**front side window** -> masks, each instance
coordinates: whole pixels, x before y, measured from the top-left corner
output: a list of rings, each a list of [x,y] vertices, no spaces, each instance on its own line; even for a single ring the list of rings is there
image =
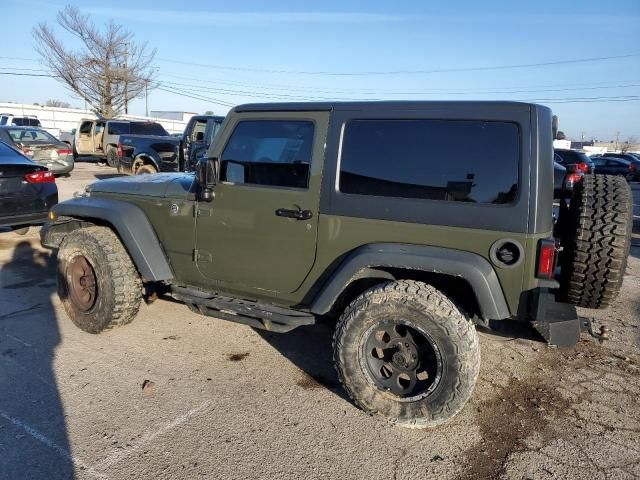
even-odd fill
[[[221,180],[234,183],[299,188],[308,188],[309,170],[312,154],[314,125],[311,121],[271,120],[240,121],[235,128],[221,156]]]
[[[85,122],[81,124],[79,131],[82,134],[90,134],[92,126],[92,122]]]
[[[194,142],[203,142],[206,129],[206,121],[199,120],[194,124],[191,136],[191,140]]]
[[[344,193],[364,195],[496,204],[505,204],[514,202],[517,196],[520,153],[520,136],[518,126],[510,122],[465,120],[352,120],[345,125],[340,163],[339,190]]]

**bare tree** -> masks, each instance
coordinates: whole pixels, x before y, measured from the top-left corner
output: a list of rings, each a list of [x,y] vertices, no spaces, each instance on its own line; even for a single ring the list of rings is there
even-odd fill
[[[48,99],[45,104],[45,106],[49,107],[70,108],[70,103],[59,100],[53,99]]]
[[[627,139],[624,143],[620,145],[620,149],[621,153],[626,153],[637,143],[637,139],[635,136],[631,136],[627,138]]]
[[[128,113],[128,103],[133,99],[143,96],[146,88],[152,88],[154,70],[151,65],[156,53],[155,49],[149,49],[146,42],[135,43],[133,33],[110,20],[102,30],[94,24],[89,15],[84,15],[74,6],[68,5],[55,16],[59,26],[74,37],[79,45],[77,49],[67,48],[51,27],[43,22],[33,29],[33,35],[36,42],[36,50],[55,75],[70,89],[90,104],[98,115],[109,119],[123,112]]]

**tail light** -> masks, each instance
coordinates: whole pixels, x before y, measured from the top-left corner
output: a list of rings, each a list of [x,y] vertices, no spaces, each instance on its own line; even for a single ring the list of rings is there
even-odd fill
[[[58,155],[62,156],[67,155],[72,155],[72,150],[68,149],[58,149],[57,151]]]
[[[583,162],[577,164],[577,168],[584,173],[588,173],[589,169],[587,163]]]
[[[576,173],[570,173],[565,177],[564,188],[569,191],[573,189],[576,183],[578,183],[583,177],[583,173],[579,173],[575,172]]]
[[[634,174],[635,173],[636,167],[634,163],[630,163],[629,166],[629,170],[630,174]]]
[[[552,279],[554,275],[556,256],[556,244],[554,239],[545,239],[540,241],[539,246],[537,267],[536,276],[537,278],[546,279]]]
[[[117,154],[118,158],[123,158],[123,151],[122,144],[118,144],[117,150]]]
[[[27,174],[24,176],[25,180],[29,183],[55,183],[55,175],[50,171],[44,170],[42,171],[38,171]]]

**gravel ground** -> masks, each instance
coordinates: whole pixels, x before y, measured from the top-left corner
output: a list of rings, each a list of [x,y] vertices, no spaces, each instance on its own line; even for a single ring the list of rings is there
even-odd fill
[[[24,237],[0,232],[0,479],[36,479],[353,478],[394,478],[623,479],[640,478],[640,297],[640,229],[636,228],[624,288],[616,304],[607,310],[579,312],[593,320],[596,329],[605,324],[610,328],[610,340],[603,345],[585,335],[575,350],[549,348],[528,332],[519,332],[520,338],[481,332],[483,366],[474,396],[461,414],[445,425],[429,431],[412,431],[389,425],[383,418],[367,416],[347,400],[339,385],[330,361],[331,325],[302,328],[281,336],[191,313],[185,306],[165,299],[144,307],[133,324],[96,336],[80,332],[67,318],[55,294],[54,263],[34,232]],[[114,174],[112,169],[80,162],[70,178],[58,180],[62,200],[91,181]],[[634,186],[637,217],[640,223],[640,184]]]

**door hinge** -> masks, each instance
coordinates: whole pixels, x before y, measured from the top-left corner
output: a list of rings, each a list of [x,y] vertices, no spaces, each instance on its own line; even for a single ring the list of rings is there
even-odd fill
[[[197,206],[199,205],[194,205],[194,208],[193,213],[195,218],[199,217],[208,216],[212,216],[213,209],[209,208],[204,208]]]
[[[194,249],[193,252],[193,257],[192,257],[194,262],[204,261],[208,262],[212,262],[212,254],[206,251],[201,250],[197,249]]]

